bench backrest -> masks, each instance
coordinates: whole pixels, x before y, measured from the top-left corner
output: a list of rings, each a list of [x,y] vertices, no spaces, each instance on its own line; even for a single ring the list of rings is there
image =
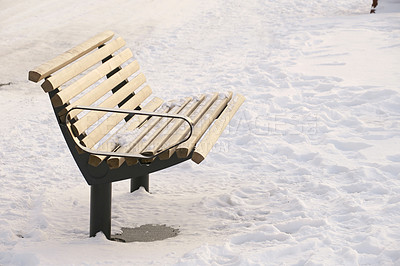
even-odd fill
[[[120,107],[126,109],[140,109],[140,105],[152,92],[150,87],[145,85],[146,78],[143,74],[138,72],[139,68],[138,62],[132,59],[132,52],[128,49],[122,49],[126,42],[120,37],[113,39],[114,33],[110,31],[105,31],[49,61],[29,72],[29,80],[36,82],[45,79],[42,85],[43,90],[50,94],[52,104],[60,123],[65,122],[68,114],[68,119],[72,121],[72,132],[80,141],[84,145],[91,148],[103,138],[116,125],[126,118],[125,114],[113,114],[108,116],[104,113],[91,111],[71,110],[74,106],[89,106],[93,104],[99,107],[110,108]],[[92,130],[87,130],[95,124],[99,124]]]

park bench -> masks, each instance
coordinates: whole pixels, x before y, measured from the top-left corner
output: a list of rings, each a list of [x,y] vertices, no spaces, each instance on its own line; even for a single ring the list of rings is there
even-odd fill
[[[111,229],[111,210],[112,182],[131,179],[131,192],[142,186],[149,191],[149,173],[166,168],[190,159],[199,164],[204,159],[244,100],[243,95],[233,95],[232,92],[204,94],[166,102],[157,97],[151,97],[152,90],[146,83],[146,78],[139,70],[139,63],[133,59],[131,49],[122,49],[126,42],[121,37],[115,38],[113,32],[105,31],[80,44],[29,72],[29,80],[35,82],[44,81],[41,86],[48,94],[59,126],[74,159],[87,182],[91,186],[90,215],[90,237],[101,231],[110,239]]]

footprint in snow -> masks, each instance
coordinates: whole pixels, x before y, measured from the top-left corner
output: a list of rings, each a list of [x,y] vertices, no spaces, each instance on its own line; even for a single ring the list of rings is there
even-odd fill
[[[340,142],[342,141],[331,140],[330,143],[334,144],[335,147],[340,150],[345,151],[358,151],[367,148],[372,146],[370,145],[365,143],[359,142]]]

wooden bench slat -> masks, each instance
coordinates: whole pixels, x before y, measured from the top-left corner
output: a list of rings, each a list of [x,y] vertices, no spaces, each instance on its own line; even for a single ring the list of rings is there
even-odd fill
[[[80,93],[99,80],[104,77],[113,70],[121,65],[125,62],[132,57],[132,53],[130,49],[126,49],[120,53],[116,55],[111,59],[106,62],[90,72],[75,82],[54,95],[51,99],[53,106],[57,107],[61,106],[65,104]]]
[[[232,92],[229,92],[228,95],[224,95],[220,94],[219,97],[212,105],[202,117],[195,126],[191,138],[177,147],[176,151],[178,158],[186,158],[190,153],[193,149],[196,144],[200,139],[205,132],[215,119],[223,110],[232,97]]]
[[[174,135],[177,129],[181,126],[184,121],[180,119],[173,119],[152,141],[141,153],[142,155],[151,156],[152,156],[158,152],[160,147],[173,135]],[[186,105],[185,108],[179,113],[181,114],[189,117],[195,110],[203,101],[205,99],[205,95],[202,95],[197,98],[191,101],[190,104]]]
[[[87,147],[91,148],[105,136],[120,122],[127,116],[127,114],[113,113],[91,132],[84,138],[80,141]],[[139,106],[147,97],[149,97],[152,92],[151,88],[148,86],[146,86],[142,89],[134,96],[121,106],[121,109],[133,110]]]
[[[126,123],[127,124],[115,133],[96,150],[101,151],[105,151],[110,152],[118,149],[119,146],[116,140],[117,135],[122,134],[120,133],[131,131],[135,129],[145,121],[149,117],[144,115],[135,115]],[[153,112],[163,104],[163,100],[155,96],[151,101],[146,104],[141,110],[147,112]],[[108,157],[106,156],[90,154],[88,163],[96,168],[104,160]]]
[[[105,31],[80,44],[47,62],[39,66],[33,70],[29,71],[28,78],[30,81],[37,82],[47,77],[56,71],[74,61],[78,58],[86,54],[92,50],[103,44],[111,39],[115,34],[111,31]]]
[[[103,82],[95,88],[94,88],[77,100],[68,106],[58,114],[62,116],[65,114],[75,106],[81,105],[82,106],[89,106],[105,95],[106,93],[111,91],[115,87],[134,73],[139,70],[139,63],[135,60]],[[83,110],[73,110],[68,114],[70,118],[77,116]]]
[[[160,133],[173,119],[169,118],[161,118],[159,122],[147,132],[146,133],[141,139],[140,137],[140,142],[137,142],[135,145],[129,152],[133,154],[140,154],[143,150],[145,148],[153,141],[153,139],[157,137]],[[192,97],[186,97],[188,98],[184,98],[183,103],[181,99],[180,102],[176,105],[171,108],[171,110],[167,113],[174,114],[180,114],[182,110],[186,107],[188,103],[192,101]],[[139,159],[133,158],[127,158],[125,159],[128,166],[133,165],[137,163]]]
[[[45,92],[49,92],[57,88],[66,82],[70,80],[91,67],[113,53],[121,48],[126,44],[124,40],[120,37],[108,43],[99,49],[91,53],[85,57],[58,72],[54,75],[46,79],[41,86]]]
[[[113,140],[114,141],[114,145],[118,147],[117,151],[120,153],[128,153],[137,142],[140,141],[140,137],[144,135],[143,131],[144,132],[148,132],[151,128],[155,126],[161,118],[159,117],[150,117],[145,124],[138,128],[140,120],[129,123],[130,121],[126,125],[124,130],[116,135]],[[125,162],[125,158],[123,157],[110,156],[107,162],[111,169],[115,169],[118,168]],[[163,104],[156,112],[162,113],[166,113],[171,109],[167,104]],[[126,141],[122,141],[125,143],[121,143],[120,138],[131,137],[133,134],[138,135],[138,138],[128,142]],[[148,116],[142,116],[137,116],[137,118],[142,117],[148,118]],[[134,133],[132,132],[138,130]]]
[[[206,99],[202,102],[194,112],[189,116],[192,119],[194,126],[206,112],[210,107],[216,100],[218,96],[218,92],[213,94],[207,95]],[[163,150],[184,139],[190,131],[190,127],[185,123],[180,126],[178,130],[163,144],[159,150]],[[162,160],[167,160],[172,156],[176,149],[176,147],[167,150],[158,156]]]
[[[129,132],[129,135],[123,137],[128,138],[132,138],[132,141],[126,141],[118,150],[118,152],[125,153],[139,154],[144,147],[142,146],[149,140],[151,141],[152,137],[150,137],[150,133],[154,135],[155,130],[161,129],[168,124],[163,122],[165,121],[169,122],[171,120],[166,118],[158,117],[151,117],[146,123],[136,130]],[[171,107],[171,102],[164,103],[160,109],[160,113],[166,113],[175,114],[179,112],[192,98],[185,98],[180,104],[175,106]],[[111,169],[120,167],[126,160],[129,165],[137,164],[138,160],[134,158],[126,158],[113,156],[108,159],[107,162]],[[138,145],[139,141],[141,143],[140,148]]]
[[[122,87],[112,95],[96,107],[109,108],[114,108],[125,99],[142,85],[143,85],[146,80],[145,76],[141,73]],[[80,135],[97,121],[101,119],[106,113],[91,111],[77,121],[72,126],[73,131],[76,136]]]
[[[210,128],[204,137],[196,147],[192,157],[192,160],[198,164],[203,161],[214,145],[226,127],[245,99],[242,95],[238,94],[230,101],[227,107],[220,116]]]

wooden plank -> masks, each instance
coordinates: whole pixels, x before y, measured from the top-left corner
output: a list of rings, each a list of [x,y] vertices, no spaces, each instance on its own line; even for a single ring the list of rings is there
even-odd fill
[[[118,153],[128,153],[133,147],[135,145],[140,141],[143,136],[161,120],[161,117],[150,117],[150,119],[143,125],[139,128],[135,125],[128,125],[127,130],[123,132],[117,136],[118,140],[116,141],[120,147],[119,146]],[[111,156],[107,161],[107,163],[111,169],[115,169],[120,167],[125,161],[125,157],[121,157]],[[160,113],[166,113],[170,110],[170,106],[164,103],[157,112]],[[123,139],[123,141],[120,140]]]
[[[137,61],[134,61],[116,73],[96,87],[91,90],[80,98],[71,104],[66,107],[66,108],[59,112],[59,115],[62,116],[66,114],[70,110],[74,107],[80,105],[85,106],[89,106],[95,102],[116,86],[126,79],[134,73],[139,70],[139,65]],[[68,114],[70,118],[77,116],[83,110],[73,110]]]
[[[146,80],[145,76],[141,73],[122,87],[117,91],[96,107],[107,108],[111,108],[115,107],[130,94],[136,90],[142,85],[143,85]],[[101,119],[106,113],[92,111],[88,113],[72,125],[72,129],[75,135],[78,136],[81,134],[91,126],[97,121]]]
[[[188,116],[192,119],[194,126],[206,112],[215,101],[218,97],[218,93],[214,93],[206,96],[206,98],[190,116]],[[177,143],[185,138],[190,131],[190,127],[185,122],[162,146],[159,150],[163,150]],[[176,149],[176,147],[167,150],[158,156],[162,160],[167,160],[172,156]]]
[[[204,115],[195,126],[191,138],[177,147],[176,151],[178,158],[186,158],[191,152],[198,141],[215,119],[223,110],[232,97],[232,92],[229,92],[228,95],[220,94],[218,98]]]
[[[125,126],[115,133],[96,150],[101,151],[105,151],[109,152],[113,151],[117,151],[120,147],[117,139],[119,135],[125,132],[131,131],[135,129],[150,117],[143,115],[135,115],[129,120]],[[152,112],[159,108],[163,102],[163,100],[157,97],[155,97],[141,109],[141,111]],[[108,157],[106,156],[90,154],[88,163],[96,168],[104,160]]]
[[[203,161],[210,151],[232,118],[244,101],[245,97],[239,94],[234,97],[229,103],[227,107],[220,116],[211,127],[207,133],[204,137],[196,147],[192,157],[192,160],[198,164]]]
[[[84,138],[80,141],[87,147],[91,148],[99,141],[105,136],[120,122],[127,116],[127,114],[117,113],[113,113],[91,132]],[[121,109],[133,110],[143,102],[151,93],[151,89],[148,85],[141,90],[134,96],[121,106]]]
[[[49,92],[57,88],[66,82],[70,80],[91,67],[113,53],[125,45],[125,41],[120,37],[119,37],[83,58],[58,72],[54,75],[46,79],[41,86],[45,92]]]
[[[146,148],[153,140],[172,120],[171,118],[161,118],[157,124],[149,130],[144,130],[140,136],[135,140],[135,144],[129,153],[136,154],[140,154],[144,148]],[[189,97],[179,101],[177,104],[175,102],[174,105],[168,113],[171,114],[177,114],[193,99]],[[133,158],[126,158],[125,160],[128,165],[132,165],[137,163],[137,159]]]
[[[132,57],[132,53],[130,49],[126,49],[120,53],[116,55],[111,59],[106,62],[90,72],[72,84],[62,90],[56,94],[50,99],[54,107],[58,107],[65,104],[84,90],[99,80],[104,77],[113,70],[121,65],[125,62]]]
[[[78,58],[86,54],[92,50],[103,44],[111,39],[115,34],[111,31],[106,31],[99,34],[80,44],[47,62],[39,66],[33,70],[29,71],[28,79],[33,82],[37,82],[47,77],[56,71],[76,60]]]
[[[174,135],[176,131],[183,123],[187,123],[180,119],[173,119],[152,141],[141,153],[143,155],[152,156],[158,152],[160,147],[172,136]],[[190,116],[193,112],[202,102],[205,98],[204,94],[193,100],[187,105],[186,104],[185,108],[179,113],[185,116]]]

